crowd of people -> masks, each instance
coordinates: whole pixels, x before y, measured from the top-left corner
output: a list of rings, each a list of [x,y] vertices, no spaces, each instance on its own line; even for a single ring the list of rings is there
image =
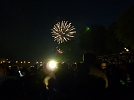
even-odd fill
[[[46,68],[46,63],[44,63],[38,70],[36,64],[34,67],[28,68],[23,67],[22,69],[19,69],[19,66],[12,66],[11,69],[10,69],[5,66],[1,64],[0,65],[0,100],[89,100],[96,100],[100,99],[107,100],[105,99],[124,100],[133,100],[134,86],[133,87],[134,79],[134,66],[133,57],[130,57],[130,55],[115,55],[96,57],[96,55],[92,52],[86,52],[83,56],[83,60],[82,62],[74,63],[75,64],[59,63],[57,65],[58,69],[55,71],[48,71]]]

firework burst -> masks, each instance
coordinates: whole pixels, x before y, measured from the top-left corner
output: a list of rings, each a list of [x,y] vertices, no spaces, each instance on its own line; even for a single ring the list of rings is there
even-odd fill
[[[62,54],[64,52],[58,47],[56,47],[56,51],[58,54]]]
[[[58,22],[58,23],[54,25],[53,29],[50,30],[52,30],[51,34],[52,32],[52,37],[55,39],[53,40],[58,42],[58,44],[65,42],[68,42],[66,41],[70,40],[70,38],[74,37],[73,34],[76,33],[74,26],[71,26],[71,23],[68,23],[68,21],[61,21],[63,22]]]
[[[57,49],[57,53],[62,54],[64,52],[60,49]]]

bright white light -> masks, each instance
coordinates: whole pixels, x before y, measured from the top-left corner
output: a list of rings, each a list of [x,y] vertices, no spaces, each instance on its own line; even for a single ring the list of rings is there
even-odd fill
[[[35,63],[38,64],[38,61]]]
[[[53,68],[54,70],[56,66],[56,62],[55,61],[52,61],[48,62],[48,64],[49,68],[53,70]]]
[[[47,70],[52,71],[56,71],[57,67],[57,62],[55,61],[49,61],[47,64]]]
[[[126,49],[127,53],[129,50],[130,49]]]

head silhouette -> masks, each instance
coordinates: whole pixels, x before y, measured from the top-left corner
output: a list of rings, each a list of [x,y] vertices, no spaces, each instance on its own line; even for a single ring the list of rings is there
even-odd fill
[[[95,64],[96,60],[96,55],[92,52],[86,51],[83,56],[83,62],[86,64]]]
[[[4,66],[5,65],[0,64],[0,74],[5,74],[6,70]]]

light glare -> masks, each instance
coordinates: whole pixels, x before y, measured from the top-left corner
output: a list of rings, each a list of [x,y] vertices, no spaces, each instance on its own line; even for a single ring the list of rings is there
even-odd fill
[[[56,68],[56,62],[55,61],[52,61],[48,62],[48,64],[49,68],[53,70],[54,69]]]

